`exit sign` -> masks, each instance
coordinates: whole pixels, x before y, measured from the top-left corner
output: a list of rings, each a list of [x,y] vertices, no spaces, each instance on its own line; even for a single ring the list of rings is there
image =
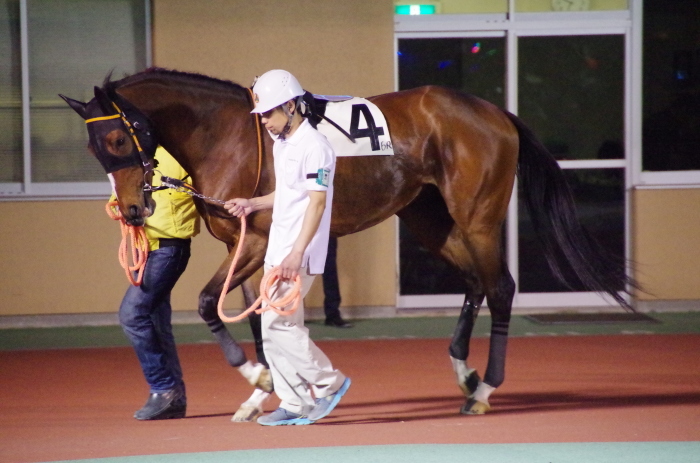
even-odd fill
[[[427,15],[436,14],[436,5],[416,4],[414,5],[395,5],[395,14],[400,15]]]

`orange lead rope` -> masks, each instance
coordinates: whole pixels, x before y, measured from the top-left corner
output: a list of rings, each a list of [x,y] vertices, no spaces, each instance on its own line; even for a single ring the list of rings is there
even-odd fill
[[[143,226],[135,227],[127,224],[118,210],[116,201],[107,202],[106,208],[107,214],[114,220],[120,220],[122,239],[118,253],[119,262],[124,269],[130,283],[135,286],[140,286],[143,278],[143,274],[149,250],[149,244]],[[131,250],[133,265],[129,265],[128,248],[128,243],[127,236],[131,237]],[[137,272],[137,276],[134,280],[133,272]]]
[[[239,321],[247,317],[250,313],[254,311],[259,314],[268,310],[272,310],[278,314],[287,316],[295,313],[298,308],[301,301],[301,280],[298,274],[295,280],[294,285],[285,297],[272,301],[270,292],[272,288],[279,279],[279,267],[275,267],[265,274],[261,282],[260,291],[260,295],[253,305],[237,316],[233,317],[229,317],[223,313],[223,303],[228,290],[233,273],[244,243],[246,227],[246,217],[241,215],[241,228],[240,239],[225,281],[222,290],[218,303],[217,309],[219,317],[224,321],[230,323]],[[286,311],[283,309],[292,302],[293,304],[290,310]],[[258,308],[264,300],[268,306]]]
[[[240,239],[219,299],[217,309],[220,318],[226,322],[237,322],[245,318],[252,312],[261,313],[268,310],[272,310],[281,315],[290,315],[296,311],[301,301],[301,280],[297,275],[294,286],[286,296],[273,302],[270,297],[270,291],[272,287],[279,279],[279,269],[275,267],[265,274],[261,282],[260,291],[260,296],[254,304],[236,317],[227,317],[223,311],[223,305],[235,267],[244,243],[246,227],[246,217],[241,215],[241,228]],[[253,197],[259,187],[262,165],[262,134],[260,124],[259,115],[255,114],[255,123],[257,131],[258,153],[258,173],[255,187],[253,191]],[[283,308],[293,302],[294,304],[289,311],[284,311]],[[254,100],[254,95],[251,88],[248,88],[252,102]],[[258,308],[263,301],[267,303],[266,307]]]

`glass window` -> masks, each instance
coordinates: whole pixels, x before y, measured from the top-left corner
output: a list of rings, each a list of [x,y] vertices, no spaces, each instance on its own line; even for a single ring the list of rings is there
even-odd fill
[[[20,32],[20,17],[19,0],[0,0],[0,183],[22,182],[23,176],[21,83]]]
[[[455,89],[478,96],[504,108],[505,98],[504,93],[505,77],[505,39],[500,37],[466,38],[399,39],[399,89],[403,90],[425,85],[439,85]]]
[[[628,0],[516,0],[516,12],[540,12],[555,11],[559,12],[580,11],[628,10]]]
[[[625,223],[624,188],[625,182],[624,169],[585,169],[565,170],[564,173],[575,199],[578,216],[582,224],[611,256],[618,256],[621,260],[625,254]],[[551,272],[544,256],[542,248],[533,231],[532,223],[524,205],[521,192],[519,192],[519,224],[518,228],[519,256],[519,291],[524,293],[541,292],[553,292],[584,291],[582,284],[578,282],[570,289],[560,283]],[[569,265],[560,260],[564,274],[568,274],[572,281],[577,281]]]
[[[147,66],[147,33],[146,14],[147,0],[0,0],[0,183],[56,183],[107,182],[103,170],[87,153],[84,121],[73,112],[58,95],[59,93],[83,101],[91,100],[93,87],[101,84],[111,72],[116,79],[141,70]],[[22,116],[22,50],[20,38],[23,28],[27,34],[28,75],[31,178],[25,180],[23,167],[24,131]],[[22,5],[26,5],[27,16],[26,24],[22,25],[19,12]],[[71,193],[62,189],[61,194]]]
[[[104,180],[104,170],[86,153],[84,122],[58,97],[59,93],[86,101],[92,98],[92,87],[100,84],[111,71],[117,77],[143,69],[145,65],[145,9],[142,0],[29,0],[28,5],[29,59],[30,65],[32,180],[36,182],[66,182],[99,181]]]
[[[645,0],[643,15],[644,20],[643,35],[643,139],[642,170],[647,171],[671,171],[700,170],[700,27],[700,2],[679,0]]]
[[[505,105],[504,87],[505,81],[505,37],[476,37],[464,38],[399,39],[399,89],[403,90],[431,84],[445,86],[478,96],[501,107]],[[399,235],[400,271],[400,295],[463,294],[465,289],[463,280],[453,268],[443,260],[435,257],[415,239],[403,223],[400,223]],[[426,198],[437,194],[437,190],[429,186],[424,193]],[[433,197],[431,201],[438,205],[440,201]]]
[[[592,36],[525,37],[519,38],[519,116],[529,125],[555,157],[560,160],[605,159],[623,159],[624,153],[624,37],[620,35],[598,35]]]

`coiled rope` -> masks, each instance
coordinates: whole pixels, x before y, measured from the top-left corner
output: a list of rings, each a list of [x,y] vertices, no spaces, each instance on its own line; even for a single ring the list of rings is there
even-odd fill
[[[293,286],[284,297],[277,299],[273,301],[271,292],[273,287],[280,279],[280,271],[279,267],[274,267],[263,275],[260,287],[260,295],[256,301],[248,308],[240,314],[234,317],[230,317],[225,314],[223,310],[223,305],[238,259],[243,247],[246,229],[246,217],[241,215],[241,226],[240,239],[220,295],[217,307],[219,317],[225,322],[231,323],[240,321],[245,318],[252,312],[259,314],[268,310],[272,310],[280,315],[288,316],[296,312],[301,302],[301,277],[297,275]],[[294,305],[288,310],[283,309],[290,304]],[[263,302],[268,305],[260,307]]]
[[[134,226],[127,224],[119,210],[117,201],[111,201],[106,204],[106,211],[109,217],[120,222],[122,240],[119,247],[118,254],[118,258],[121,265],[125,272],[130,283],[135,286],[141,286],[145,264],[148,256],[149,246],[145,231],[143,226]],[[131,247],[131,257],[134,265],[129,265],[129,240]],[[137,272],[137,277],[134,278],[133,272]]]

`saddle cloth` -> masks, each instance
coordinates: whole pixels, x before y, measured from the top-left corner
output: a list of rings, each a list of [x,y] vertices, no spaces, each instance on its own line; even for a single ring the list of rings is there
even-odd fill
[[[345,156],[392,155],[394,152],[386,119],[377,106],[366,99],[357,97],[343,96],[312,95],[308,93],[303,97],[309,112],[308,118],[311,124],[329,140],[338,157]]]

